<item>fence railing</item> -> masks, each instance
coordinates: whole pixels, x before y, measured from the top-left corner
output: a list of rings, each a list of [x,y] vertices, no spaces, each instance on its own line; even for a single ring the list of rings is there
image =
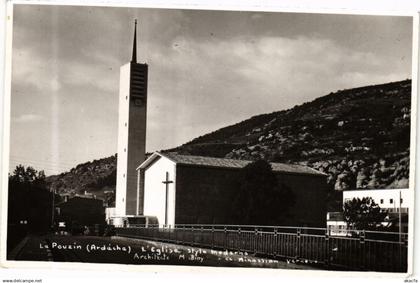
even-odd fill
[[[352,230],[348,234],[349,236],[339,236],[331,235],[328,229],[322,228],[290,227],[258,226],[192,225],[179,225],[163,227],[153,226],[130,225],[129,227],[116,227],[116,234],[120,236],[168,242],[184,245],[205,247],[215,249],[225,249],[235,251],[246,252],[260,256],[274,257],[280,259],[292,259],[311,264],[321,265],[327,269],[359,270],[397,272],[407,272],[407,233],[402,234],[390,232]]]

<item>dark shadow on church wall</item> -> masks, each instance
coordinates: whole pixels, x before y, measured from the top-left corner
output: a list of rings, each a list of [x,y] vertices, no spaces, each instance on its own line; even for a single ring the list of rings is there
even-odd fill
[[[243,178],[243,170],[230,168],[218,168],[178,165],[176,173],[177,177],[176,200],[176,224],[240,224],[234,210],[234,199]],[[317,227],[326,227],[326,199],[327,185],[325,176],[297,174],[286,174],[275,172],[279,185],[290,188],[294,196],[294,202],[288,210],[284,221],[280,223],[270,223],[270,225],[283,225]],[[267,219],[261,219],[254,225],[268,225]]]

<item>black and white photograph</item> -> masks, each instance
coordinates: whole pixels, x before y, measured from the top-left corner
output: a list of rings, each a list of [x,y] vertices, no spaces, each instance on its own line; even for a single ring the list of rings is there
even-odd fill
[[[8,165],[2,172],[7,181],[1,194],[7,198],[5,234],[6,263],[86,263],[97,264],[251,268],[335,272],[348,271],[405,274],[412,270],[416,109],[413,92],[417,78],[413,71],[415,22],[413,15],[381,15],[268,11],[239,11],[195,9],[12,4],[10,91],[5,120],[8,124],[3,152]]]

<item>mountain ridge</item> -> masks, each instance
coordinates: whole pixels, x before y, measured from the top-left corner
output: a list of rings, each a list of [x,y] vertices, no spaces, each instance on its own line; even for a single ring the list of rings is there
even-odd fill
[[[308,166],[327,174],[329,186],[336,191],[351,189],[399,187],[408,187],[411,104],[411,80],[401,81],[336,91],[289,109],[254,116],[240,122],[198,137],[180,146],[162,151],[167,152],[248,160],[264,159],[271,162],[294,163]],[[80,165],[70,171],[59,175],[47,177],[47,181],[50,187],[62,192],[102,191],[106,190],[115,191],[116,155]]]

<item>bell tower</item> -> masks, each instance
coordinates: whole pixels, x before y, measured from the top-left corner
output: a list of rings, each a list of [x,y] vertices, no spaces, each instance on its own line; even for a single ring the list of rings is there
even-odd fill
[[[137,174],[136,169],[145,159],[146,134],[147,100],[148,64],[137,63],[137,20],[135,20],[134,36],[132,56],[131,62],[121,66],[120,71],[119,106],[118,139],[117,173],[116,194],[116,209],[115,213],[117,216],[140,215],[143,213],[143,202],[142,195],[138,193],[137,180]]]

